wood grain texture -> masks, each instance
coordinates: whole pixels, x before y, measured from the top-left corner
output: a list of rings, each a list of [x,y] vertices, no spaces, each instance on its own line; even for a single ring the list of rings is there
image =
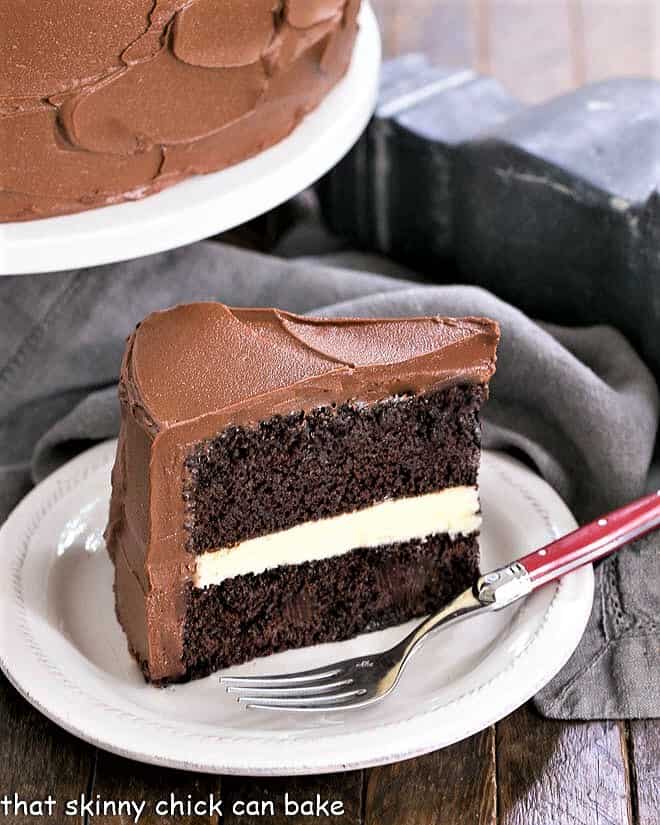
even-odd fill
[[[366,792],[365,825],[469,825],[494,825],[496,821],[496,789],[495,728],[489,728],[476,735],[443,750],[415,759],[388,766],[372,769],[369,773]]]
[[[471,0],[472,22],[476,47],[476,60],[473,66],[479,73],[487,75],[492,73],[492,59],[491,0]]]
[[[566,0],[568,17],[569,45],[572,79],[572,86],[579,87],[586,82],[587,73],[586,60],[586,38],[585,5],[584,0]]]
[[[660,825],[660,723],[656,720],[633,720],[628,724],[629,740],[629,751],[631,758],[631,772],[630,777],[635,825]]]
[[[6,794],[12,798],[16,793],[21,801],[32,802],[44,800],[50,793],[59,803],[54,812],[54,818],[62,813],[61,806],[69,799],[77,797],[86,790],[93,763],[93,749],[57,727],[29,705],[8,682],[4,676],[0,675],[0,798]],[[14,825],[29,825],[41,821],[56,821],[45,816],[42,820],[34,808],[32,813],[14,810],[7,814],[0,807],[0,821],[10,822]]]
[[[575,85],[570,22],[566,0],[488,0],[489,42],[490,62],[489,71],[520,99],[530,102],[537,102],[557,94]]]
[[[380,22],[385,58],[412,51],[423,51],[436,64],[448,67],[461,67],[472,66],[476,60],[476,55],[470,3],[453,0],[378,0],[373,5]]]
[[[660,45],[655,27],[660,18],[657,11],[658,5],[655,0],[580,0],[584,22],[585,82],[597,81],[616,76],[648,76],[658,72],[655,63],[656,52]]]
[[[381,23],[385,56],[389,57],[409,51],[422,51],[437,65],[469,67],[497,78],[515,95],[528,102],[537,102],[588,82],[615,76],[648,75],[660,77],[660,4],[654,0],[371,0]]]
[[[500,825],[619,825],[629,825],[631,821],[625,742],[622,724],[613,722],[568,723],[542,719],[526,706],[503,720],[497,725],[498,792],[498,812]]]
[[[204,802],[208,811],[210,795],[214,795],[215,800],[221,798],[221,780],[217,776],[191,773],[138,763],[98,750],[94,772],[88,793],[88,797],[95,798],[98,794],[102,800],[145,802],[146,807],[139,820],[140,825],[208,825],[218,823],[218,816],[203,812],[187,815],[187,801]],[[109,809],[108,815],[95,816],[89,820],[96,825],[133,825],[135,819],[129,812],[114,816]],[[185,807],[178,807],[170,803],[171,795]],[[164,803],[163,813],[158,813],[157,804]]]
[[[345,773],[317,776],[262,779],[253,779],[241,777],[224,777],[223,782],[223,794],[225,801],[226,812],[223,822],[227,825],[252,825],[267,822],[271,825],[304,825],[311,822],[322,823],[326,825],[361,825],[363,805],[363,771],[355,771]],[[236,802],[247,803],[252,800],[256,803],[271,803],[274,814],[267,810],[264,814],[231,812]],[[315,805],[317,797],[330,803],[342,803],[343,814],[335,807],[335,814],[315,816],[305,812]],[[285,795],[293,802],[300,804],[306,802],[306,806],[294,813],[295,808],[290,808],[290,814],[286,816]]]

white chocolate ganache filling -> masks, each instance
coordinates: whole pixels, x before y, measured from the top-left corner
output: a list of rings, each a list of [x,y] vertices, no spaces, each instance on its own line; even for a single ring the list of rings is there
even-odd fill
[[[457,486],[422,495],[384,501],[363,509],[332,517],[303,523],[288,529],[246,540],[235,545],[206,552],[198,556],[193,582],[197,589],[219,584],[224,580],[246,574],[258,574],[277,567],[321,560],[339,556],[358,548],[366,548],[405,542],[437,534],[448,534],[452,537],[470,535],[479,529],[481,520],[477,488],[473,486]]]

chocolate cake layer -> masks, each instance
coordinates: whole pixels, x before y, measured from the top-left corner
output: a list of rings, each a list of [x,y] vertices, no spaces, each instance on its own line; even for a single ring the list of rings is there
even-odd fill
[[[0,5],[0,222],[41,218],[144,197],[189,176],[221,169],[262,151],[287,136],[347,72],[353,48],[361,0],[82,0],[7,0]]]
[[[188,546],[195,554],[287,528],[305,522],[352,511],[388,499],[418,495],[447,487],[476,484],[480,451],[479,409],[487,393],[483,385],[458,385],[414,397],[389,399],[369,407],[348,403],[268,419],[251,428],[231,426],[214,439],[194,447],[186,462],[187,478],[184,486],[187,508]]]
[[[280,530],[289,521],[337,511],[384,494],[387,498],[436,484],[475,479],[479,439],[476,413],[494,369],[499,331],[496,323],[483,318],[341,319],[306,318],[277,310],[229,308],[215,302],[181,306],[149,316],[129,339],[119,380],[122,417],[106,542],[115,564],[117,612],[132,649],[152,681],[175,680],[187,674],[185,624],[199,552],[214,551],[223,537],[239,541],[257,530]],[[442,409],[446,403],[453,407],[447,416]],[[222,508],[222,524],[214,510]]]
[[[338,558],[278,568],[259,575],[240,576],[204,590],[188,589],[184,636],[185,673],[179,677],[183,680],[207,675],[215,670],[287,649],[350,638],[362,632],[378,630],[434,611],[471,585],[477,575],[478,565],[477,536],[452,540],[446,535],[426,539],[371,549],[357,549]]]

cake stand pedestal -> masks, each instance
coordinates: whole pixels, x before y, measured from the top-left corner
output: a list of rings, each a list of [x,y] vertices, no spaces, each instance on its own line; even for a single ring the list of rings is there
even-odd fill
[[[360,28],[348,73],[315,111],[309,114],[289,137],[255,157],[222,171],[192,178],[140,201],[123,203],[72,215],[25,222],[0,224],[0,276],[48,272],[99,265],[140,257],[184,245],[229,230],[270,210],[302,191],[321,177],[341,159],[359,138],[373,112],[377,96],[381,47],[378,26],[372,8],[365,2],[361,11]]]

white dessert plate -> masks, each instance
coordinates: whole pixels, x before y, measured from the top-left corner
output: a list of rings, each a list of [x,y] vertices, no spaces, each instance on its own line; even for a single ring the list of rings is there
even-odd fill
[[[381,50],[379,29],[372,9],[365,1],[360,14],[360,28],[348,73],[314,112],[310,113],[289,137],[261,154],[220,172],[194,177],[140,201],[118,204],[77,214],[27,222],[0,224],[0,276],[54,271],[91,266],[135,258],[184,245],[230,229],[279,205],[315,182],[341,159],[361,135],[374,109],[377,95]]]
[[[593,599],[593,569],[584,568],[530,596],[523,604],[457,624],[429,640],[412,660],[395,694],[375,706],[353,711],[307,714],[245,710],[220,688],[218,676],[161,689],[146,685],[128,650],[113,610],[112,569],[101,539],[108,508],[110,470],[116,443],[106,442],[77,457],[33,490],[21,503],[0,530],[0,553],[6,572],[0,579],[0,663],[5,674],[28,701],[63,728],[102,748],[140,761],[200,771],[254,775],[283,775],[339,771],[392,762],[429,752],[471,735],[514,710],[541,688],[564,664],[581,638]],[[484,523],[481,543],[484,569],[500,565],[576,527],[574,519],[556,493],[529,469],[504,455],[485,452],[480,480]],[[274,655],[233,669],[244,674],[297,671],[388,646],[404,634],[401,626],[337,643]]]

